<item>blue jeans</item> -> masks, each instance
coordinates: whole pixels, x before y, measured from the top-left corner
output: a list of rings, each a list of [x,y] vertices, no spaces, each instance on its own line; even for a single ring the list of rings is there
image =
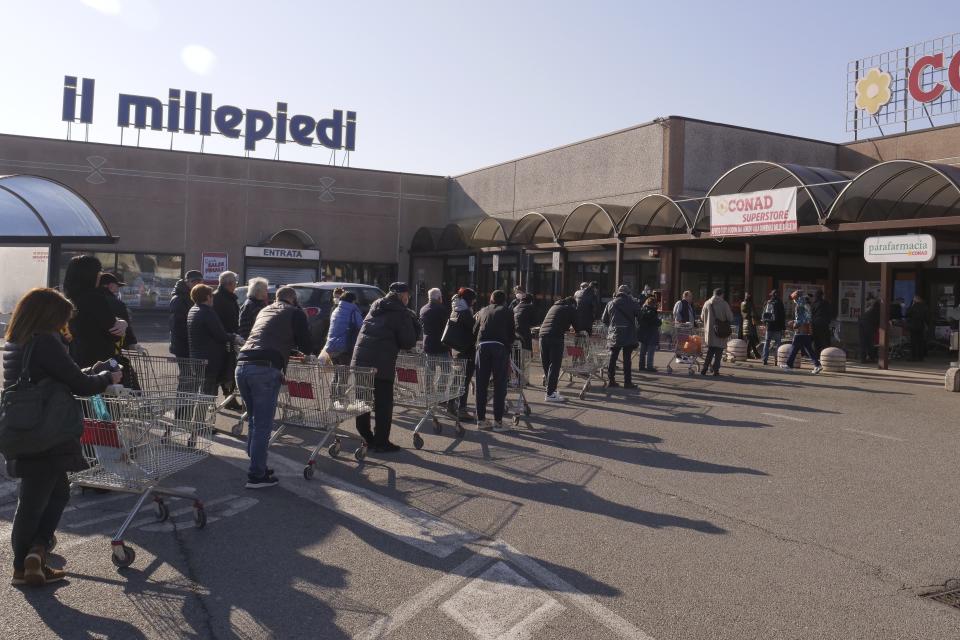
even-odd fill
[[[658,344],[658,337],[655,333],[653,336],[648,336],[646,340],[642,341],[641,340],[638,361],[638,367],[645,367],[648,369],[653,369],[654,365],[654,354],[656,353]]]
[[[806,334],[796,334],[794,337],[789,357],[786,364],[789,368],[793,367],[797,354],[802,351],[812,362],[816,367],[820,367],[820,362],[813,349],[813,340],[812,335]]]
[[[272,367],[255,364],[239,364],[236,369],[237,385],[250,417],[250,424],[246,450],[251,461],[247,476],[252,480],[263,478],[266,474],[267,451],[272,429],[282,377],[281,371]]]
[[[766,339],[765,337],[762,359],[764,365],[768,363],[771,342],[775,342],[774,350],[778,349],[782,340],[782,331],[772,331],[768,329],[766,333]]]

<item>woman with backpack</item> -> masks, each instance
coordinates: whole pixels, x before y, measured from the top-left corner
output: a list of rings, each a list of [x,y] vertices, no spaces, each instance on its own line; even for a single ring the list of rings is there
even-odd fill
[[[0,451],[6,459],[7,475],[20,479],[19,497],[11,535],[13,551],[13,585],[41,586],[47,583],[63,580],[65,573],[47,566],[47,555],[62,513],[70,497],[67,473],[87,469],[80,442],[83,430],[82,413],[74,395],[88,396],[102,393],[109,385],[121,382],[122,371],[111,371],[108,362],[98,362],[89,369],[81,370],[68,353],[62,337],[75,308],[71,302],[54,289],[38,288],[27,293],[17,304],[5,334],[6,346],[3,357],[4,389],[0,419]]]

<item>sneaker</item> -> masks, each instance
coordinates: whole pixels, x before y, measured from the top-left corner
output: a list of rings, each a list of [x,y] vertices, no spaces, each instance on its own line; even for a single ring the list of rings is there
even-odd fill
[[[813,368],[811,372],[813,375],[817,375],[823,371],[823,367],[819,365]]]
[[[790,366],[784,363],[785,364],[781,364],[780,367],[783,371],[787,372],[791,372],[792,370]]]
[[[272,487],[279,484],[279,480],[274,476],[266,475],[260,478],[249,478],[244,488],[251,489],[259,489]]]
[[[481,431],[485,431],[492,430],[492,424],[489,420],[485,419],[477,419],[477,428]]]
[[[567,400],[556,391],[551,394],[547,394],[545,397],[545,402],[550,402],[561,403]]]
[[[491,430],[495,432],[499,432],[506,431],[506,428],[501,420],[494,420],[492,425]]]
[[[40,546],[33,546],[24,561],[23,577],[24,583],[32,587],[43,586],[46,581],[43,569],[44,565],[44,549]]]

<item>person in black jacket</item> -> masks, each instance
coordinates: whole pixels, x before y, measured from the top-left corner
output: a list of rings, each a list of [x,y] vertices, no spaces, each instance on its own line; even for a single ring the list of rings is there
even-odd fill
[[[608,302],[600,320],[607,326],[607,340],[610,351],[610,356],[608,364],[608,387],[614,388],[619,386],[615,379],[617,360],[622,351],[623,365],[623,379],[625,388],[633,389],[637,387],[632,381],[631,359],[633,351],[639,343],[637,320],[639,312],[638,304],[631,294],[630,287],[626,285],[620,285],[613,299]]]
[[[768,365],[771,343],[774,343],[774,358],[777,359],[777,351],[780,345],[786,325],[786,315],[784,305],[780,298],[778,290],[772,289],[761,313],[761,321],[766,325],[766,333],[762,355],[763,365]]]
[[[213,291],[208,285],[200,284],[191,289],[191,298],[194,303],[188,314],[188,336],[191,358],[205,360],[206,366],[200,392],[207,395],[216,396],[220,373],[227,359],[227,350],[234,337],[226,331],[213,307]]]
[[[98,285],[102,265],[96,257],[83,255],[72,258],[67,268],[63,284],[64,292],[75,308],[75,313],[69,324],[69,330],[72,337],[71,354],[79,366],[88,367],[97,362],[109,360],[116,352],[115,341],[125,335],[129,323],[116,317],[104,292]]]
[[[19,498],[13,524],[11,539],[13,550],[13,584],[36,586],[64,579],[64,572],[47,567],[46,557],[62,513],[70,497],[67,473],[87,469],[79,438],[74,437],[36,454],[6,460],[7,475],[20,479]],[[7,342],[3,356],[4,389],[10,386],[20,378],[29,349],[29,379],[35,384],[49,377],[68,387],[73,394],[85,396],[102,393],[110,384],[120,383],[122,372],[111,372],[105,362],[98,362],[91,369],[81,370],[71,358],[61,336],[75,307],[62,295],[53,289],[33,289],[19,301],[12,315],[5,337]],[[82,425],[69,425],[80,430]]]
[[[105,272],[100,275],[99,285],[107,300],[113,314],[118,318],[127,322],[127,327],[124,337],[115,340],[115,349],[113,357],[122,367],[123,376],[122,385],[130,389],[141,390],[138,377],[128,357],[123,354],[124,350],[133,350],[143,354],[147,352],[139,343],[133,330],[131,317],[127,306],[118,296],[121,287],[126,285],[111,273]]]
[[[474,376],[476,348],[474,333],[475,319],[472,309],[477,297],[473,289],[466,287],[461,287],[451,300],[452,306],[450,321],[455,322],[458,328],[456,333],[465,343],[451,349],[454,358],[461,360],[464,367],[464,391],[459,400],[452,401],[449,406],[450,410],[457,413],[458,417],[462,419],[467,419],[471,416],[467,410],[470,383]]]
[[[240,308],[237,295],[235,293],[238,283],[238,275],[231,271],[226,271],[219,274],[218,287],[213,294],[213,308],[227,334],[235,337],[239,328],[239,320]],[[218,374],[218,380],[224,396],[227,400],[223,407],[234,410],[243,410],[236,398],[236,386],[234,378],[234,372],[236,364],[236,345],[232,339]]]
[[[871,293],[867,293],[863,309],[858,322],[861,364],[877,360],[876,336],[880,323],[880,301]]]
[[[522,303],[523,299],[528,295],[525,290],[521,285],[515,285],[512,290],[513,292],[513,298],[509,304],[509,308],[514,311],[518,305]]]
[[[473,333],[477,345],[476,368],[476,411],[478,428],[484,430],[503,431],[502,417],[504,413],[508,379],[511,363],[512,346],[515,338],[515,325],[513,312],[505,306],[506,294],[501,290],[495,290],[491,295],[489,304],[476,314]],[[488,392],[491,374],[493,378],[494,390],[494,421],[492,425],[485,419]]]
[[[819,357],[821,352],[826,348],[831,346],[830,324],[834,316],[833,305],[825,298],[822,290],[818,289],[814,293],[814,297],[811,306],[811,319],[814,353]]]
[[[260,311],[268,304],[269,298],[269,284],[267,278],[253,278],[248,282],[247,299],[243,304],[240,310],[237,333],[242,339],[246,340],[249,336],[252,328]]]
[[[577,312],[577,318],[575,326],[575,331],[591,333],[594,321],[597,317],[600,304],[599,296],[590,283],[584,282],[580,284],[580,288],[574,295]]]
[[[911,354],[912,361],[923,361],[927,354],[927,341],[928,329],[930,322],[930,315],[929,308],[920,295],[915,295],[911,305],[907,310],[906,315],[907,326],[910,332]]]
[[[282,286],[276,293],[276,301],[263,309],[259,314],[249,335],[238,356],[236,371],[237,384],[250,418],[247,451],[250,460],[246,488],[253,489],[269,488],[278,484],[278,480],[267,466],[267,454],[278,397],[291,352],[294,347],[305,353],[309,353],[313,345],[306,314],[299,306],[296,289]]]
[[[573,297],[568,297],[557,301],[550,307],[540,327],[539,335],[541,354],[541,363],[547,380],[545,402],[564,402],[565,398],[558,393],[556,389],[561,369],[564,346],[564,336],[568,330],[576,326],[577,318],[577,306]]]
[[[524,292],[522,300],[513,308],[516,336],[517,340],[521,343],[523,349],[527,351],[532,351],[532,335],[531,330],[535,319],[534,299],[533,295]]]
[[[170,353],[179,358],[185,358],[190,357],[189,346],[189,340],[187,328],[187,316],[193,303],[190,297],[190,293],[193,287],[203,282],[202,272],[195,270],[191,270],[186,273],[184,278],[175,283],[174,296],[170,299],[169,307]]]
[[[354,350],[352,366],[375,367],[374,394],[375,430],[371,431],[371,420],[369,412],[356,417],[356,429],[367,444],[378,452],[395,452],[401,448],[389,441],[392,422],[394,385],[396,361],[399,350],[410,350],[415,346],[420,333],[419,321],[415,313],[407,307],[410,297],[410,289],[406,283],[397,282],[390,285],[388,294],[373,303],[362,325]]]
[[[433,288],[428,291],[428,302],[420,309],[419,316],[423,333],[423,352],[429,355],[449,355],[450,351],[446,346],[442,344],[441,339],[447,323],[448,313],[442,302],[442,294],[440,289]]]

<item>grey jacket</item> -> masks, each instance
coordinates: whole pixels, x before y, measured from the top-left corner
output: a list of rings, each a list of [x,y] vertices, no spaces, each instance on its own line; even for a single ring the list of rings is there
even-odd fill
[[[637,318],[639,310],[639,306],[635,300],[627,294],[619,293],[606,306],[600,320],[608,327],[607,334],[608,344],[611,348],[618,347],[628,347],[638,344]]]
[[[701,318],[703,322],[704,338],[704,342],[710,347],[723,349],[726,345],[728,338],[720,338],[712,328],[718,324],[724,323],[729,325],[733,319],[733,315],[729,304],[721,297],[713,296],[705,303],[701,312]]]

